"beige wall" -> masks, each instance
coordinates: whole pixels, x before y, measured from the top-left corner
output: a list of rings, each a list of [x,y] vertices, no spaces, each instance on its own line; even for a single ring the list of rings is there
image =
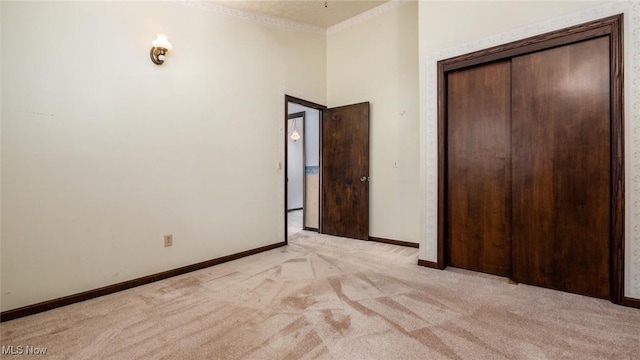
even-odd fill
[[[435,260],[433,194],[437,151],[430,112],[436,104],[429,96],[435,84],[428,77],[431,57],[488,45],[481,40],[570,12],[595,5],[588,2],[519,2],[408,2],[385,5],[387,9],[322,33],[279,27],[169,2],[14,2],[0,2],[1,198],[1,307],[2,311],[75,293],[281,241],[284,234],[284,179],[275,162],[284,161],[282,120],[284,93],[331,106],[371,101],[371,236],[421,243],[420,259]],[[635,183],[637,161],[631,147],[640,144],[640,131],[627,126],[627,296],[640,297],[640,248],[634,228],[640,227],[640,212],[633,203],[638,196]],[[153,66],[147,54],[156,32],[166,32],[174,46],[164,66]],[[639,31],[632,35],[629,16],[625,24],[627,54],[633,53]],[[638,65],[626,59],[627,85],[638,78]],[[172,232],[175,246],[164,249],[162,235]],[[627,87],[628,110],[640,96]],[[639,115],[627,110],[627,125]]]
[[[285,91],[324,103],[326,94],[325,33],[278,27],[168,2],[4,2],[0,3],[2,39],[2,251],[1,258],[2,310],[7,310],[282,241],[284,234],[283,173],[275,168],[277,160],[284,161],[282,124]],[[149,58],[150,43],[158,32],[166,33],[174,47],[163,66],[153,65]],[[163,234],[173,234],[174,247],[163,248]]]
[[[440,60],[593,20],[620,13],[625,13],[625,174],[626,178],[625,211],[626,215],[625,226],[626,263],[625,270],[625,291],[627,297],[640,298],[640,237],[637,230],[640,226],[640,211],[636,205],[640,196],[637,171],[640,161],[635,150],[640,144],[640,132],[634,120],[640,118],[640,88],[629,84],[640,84],[640,50],[637,45],[640,41],[640,4],[634,1],[612,2],[557,1],[549,2],[532,1],[488,2],[426,2],[420,2],[419,10],[420,28],[420,70],[421,194],[424,206],[421,219],[422,227],[420,246],[420,259],[435,261],[437,252],[437,99],[435,92],[437,81],[435,77],[436,62]]]
[[[328,106],[332,107],[366,101],[370,101],[370,236],[413,242],[419,242],[420,228],[418,103],[418,4],[414,1],[391,5],[388,10],[371,16],[350,26],[328,31],[327,39],[327,92]]]
[[[305,174],[305,182],[306,194],[304,212],[304,226],[313,229],[319,229],[319,174]]]

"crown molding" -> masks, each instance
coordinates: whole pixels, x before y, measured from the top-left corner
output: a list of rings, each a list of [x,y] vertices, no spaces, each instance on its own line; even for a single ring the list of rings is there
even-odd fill
[[[329,34],[340,31],[353,26],[374,17],[393,9],[410,0],[391,0],[383,4],[372,9],[362,13],[330,27],[326,31],[326,33]]]
[[[217,14],[254,22],[269,26],[285,29],[301,31],[320,34],[326,34],[326,29],[324,28],[275,17],[266,15],[252,13],[227,7],[205,0],[164,0],[166,1],[210,12]]]

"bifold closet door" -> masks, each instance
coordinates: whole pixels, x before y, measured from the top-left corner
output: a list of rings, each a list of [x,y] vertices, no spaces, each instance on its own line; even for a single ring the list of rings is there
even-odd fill
[[[610,231],[611,192],[610,165],[611,154],[610,133],[610,74],[609,37],[599,37],[594,39],[512,58],[512,160],[513,202],[512,213],[513,279],[519,282],[602,298],[609,298]]]
[[[447,262],[452,266],[504,276],[511,276],[511,229],[510,225],[511,189],[511,165],[510,161],[511,141],[511,108],[510,61],[503,61],[455,71],[447,74],[448,121],[447,184]]]

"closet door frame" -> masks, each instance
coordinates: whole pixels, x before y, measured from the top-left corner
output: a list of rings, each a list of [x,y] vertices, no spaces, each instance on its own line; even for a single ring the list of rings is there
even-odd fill
[[[632,306],[631,302],[624,297],[624,150],[623,49],[623,15],[621,14],[513,42],[439,61],[437,66],[438,82],[438,233],[437,268],[442,269],[447,267],[446,258],[447,202],[447,151],[448,147],[447,130],[447,91],[446,76],[447,72],[539,51],[608,35],[610,41],[611,91],[611,112],[610,117],[611,125],[611,187],[610,282],[611,302],[618,304]]]

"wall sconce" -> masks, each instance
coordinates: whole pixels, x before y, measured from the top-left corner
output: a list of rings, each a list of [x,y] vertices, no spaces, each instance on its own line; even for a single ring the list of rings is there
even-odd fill
[[[172,49],[172,45],[170,44],[166,35],[162,34],[157,34],[157,37],[152,43],[153,46],[150,52],[150,56],[153,63],[157,65],[163,64],[167,52]]]

